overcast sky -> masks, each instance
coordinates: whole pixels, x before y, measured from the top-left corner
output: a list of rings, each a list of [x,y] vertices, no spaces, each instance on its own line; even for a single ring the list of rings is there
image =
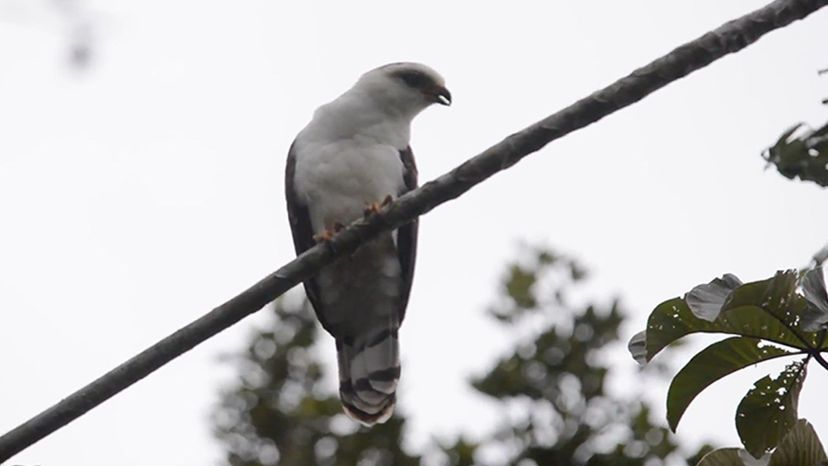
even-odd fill
[[[255,282],[294,256],[283,200],[283,168],[288,146],[317,106],[336,97],[368,69],[391,61],[414,60],[429,64],[445,76],[455,105],[427,110],[414,123],[412,143],[423,181],[434,178],[513,132],[549,114],[727,20],[763,5],[764,1],[484,2],[300,2],[192,0],[131,2],[106,0],[79,2],[95,40],[91,66],[82,73],[67,66],[68,21],[46,0],[0,0],[0,431],[7,430]],[[487,432],[501,414],[466,386],[468,376],[485,370],[513,339],[484,316],[505,264],[522,240],[545,243],[580,258],[593,273],[590,288],[604,298],[619,294],[634,316],[624,338],[643,328],[647,314],[657,304],[727,271],[747,280],[764,279],[778,269],[802,266],[828,239],[827,193],[812,184],[792,182],[765,168],[759,153],[794,122],[823,123],[828,111],[819,101],[828,95],[828,79],[815,73],[828,65],[828,8],[660,91],[640,103],[560,141],[423,218],[416,280],[401,338],[403,367],[398,407],[413,417],[413,447],[434,435]],[[217,361],[218,355],[239,350],[264,316],[254,316],[207,342],[16,457],[11,465],[204,465],[218,461],[222,452],[210,435],[209,412],[234,369]],[[760,368],[714,385],[689,408],[678,435],[689,444],[714,436],[723,444],[738,445],[733,418],[738,399],[765,371]],[[814,366],[801,396],[801,411],[825,437],[828,431],[824,400],[828,375]],[[633,362],[619,344],[614,389],[626,394],[639,390]],[[667,387],[655,387],[650,395],[662,407]],[[333,362],[332,340],[323,355]]]

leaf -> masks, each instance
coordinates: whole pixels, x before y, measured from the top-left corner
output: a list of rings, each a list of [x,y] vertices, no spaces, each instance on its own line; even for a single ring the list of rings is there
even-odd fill
[[[646,331],[641,331],[634,335],[630,340],[628,344],[628,348],[634,360],[641,365],[645,365],[648,362],[647,358]]]
[[[791,363],[775,378],[767,376],[757,381],[738,406],[736,418],[736,427],[741,440],[748,452],[756,458],[776,447],[797,421],[798,401],[799,395],[806,373],[806,365],[804,360]]]
[[[685,301],[695,316],[711,322],[715,321],[719,315],[725,302],[733,290],[734,290],[743,284],[735,275],[727,273],[721,278],[715,278],[709,283],[696,286],[685,296]]]
[[[819,268],[828,258],[828,244],[824,245],[818,252],[813,255],[812,260],[815,265]]]
[[[524,268],[517,265],[513,265],[510,271],[510,275],[505,284],[507,294],[515,303],[519,308],[534,308],[537,304],[537,300],[535,296],[533,288],[537,280],[536,272]]]
[[[694,356],[679,372],[673,379],[668,392],[667,401],[667,417],[671,430],[675,431],[680,420],[690,403],[697,395],[711,384],[725,376],[748,366],[764,361],[784,356],[796,354],[774,346],[762,345],[762,340],[754,338],[733,337],[712,344]]]
[[[711,452],[703,458],[696,466],[768,466],[770,455],[765,455],[758,459],[754,458],[742,448],[721,448]]]
[[[770,462],[768,466],[815,466],[828,459],[822,444],[811,424],[806,419],[800,419],[785,437],[771,456]]]
[[[704,456],[696,466],[744,466],[744,464],[740,458],[738,453],[740,449],[736,448],[721,448],[711,452]]]
[[[828,293],[826,293],[825,279],[822,267],[819,266],[814,269],[806,273],[802,284],[802,288],[804,296],[809,305],[802,315],[801,327],[805,330],[811,332],[815,332],[824,328],[828,322]]]
[[[804,301],[803,299],[797,300],[798,295],[796,291],[798,275],[796,270],[778,271],[772,278],[764,280],[747,283],[734,290],[724,307],[723,311],[743,306],[757,306],[786,321],[794,321],[785,312],[798,301]]]
[[[796,270],[779,271],[775,276],[769,279],[746,284],[734,290],[721,312],[745,306],[757,306],[788,328],[787,333],[793,333],[792,338],[799,341],[795,346],[800,347],[817,347],[820,338],[817,332],[809,332],[802,328],[802,318],[808,307],[806,299],[797,292],[798,279],[799,275]],[[802,340],[807,341],[807,345],[803,344]]]
[[[804,125],[798,124],[782,134],[778,139],[775,144],[764,151],[763,156],[768,163],[775,165],[780,174],[790,179],[799,179],[805,181],[812,181],[824,187],[828,186],[828,168],[825,163],[828,158],[828,139],[824,138],[828,130],[828,124],[814,130],[809,128],[800,132],[798,136],[793,135]]]
[[[695,316],[683,299],[675,298],[659,305],[649,316],[645,339],[646,351],[646,361],[650,360],[665,347],[680,338],[693,333],[726,333],[762,339],[797,348],[806,346],[782,324],[760,308],[753,306],[744,306],[724,311],[715,322],[710,322]]]
[[[783,145],[789,142],[792,135],[803,126],[806,125],[801,122],[794,125],[787,130],[781,135],[777,141],[777,146]]]

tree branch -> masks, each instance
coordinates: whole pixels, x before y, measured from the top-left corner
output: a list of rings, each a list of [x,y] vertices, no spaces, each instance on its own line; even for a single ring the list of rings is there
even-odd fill
[[[568,107],[519,132],[512,135],[444,175],[401,197],[378,214],[356,222],[340,233],[327,245],[316,246],[224,304],[160,341],[23,424],[0,437],[0,463],[75,419],[187,351],[256,311],[294,286],[316,274],[320,268],[339,257],[353,252],[364,242],[384,231],[394,229],[431,210],[438,205],[455,198],[492,175],[507,168],[554,140],[597,121],[614,112],[638,101],[660,88],[728,54],[741,50],[765,34],[803,18],[828,4],[828,0],[777,0],[764,7],[709,32]]]

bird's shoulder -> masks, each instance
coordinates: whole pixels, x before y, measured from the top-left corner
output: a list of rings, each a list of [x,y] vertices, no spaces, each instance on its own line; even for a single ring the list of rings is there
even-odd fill
[[[316,149],[331,144],[357,144],[365,146],[382,146],[389,145],[398,150],[403,150],[409,145],[411,120],[390,115],[379,110],[369,102],[346,93],[337,99],[320,107],[315,111],[311,120],[298,134],[296,140],[297,152],[303,152],[309,149]]]

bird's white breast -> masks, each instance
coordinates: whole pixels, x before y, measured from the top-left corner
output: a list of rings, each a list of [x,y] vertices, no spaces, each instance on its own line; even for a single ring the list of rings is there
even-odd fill
[[[368,204],[382,201],[388,194],[395,198],[403,186],[403,166],[398,149],[391,144],[378,141],[373,137],[357,134],[347,138],[330,141],[324,139],[307,141],[297,140],[295,177],[294,184],[297,195],[308,206],[313,229],[317,232],[330,227],[336,222],[346,224],[360,217]]]
[[[351,90],[330,103],[318,108],[312,120],[298,135],[294,145],[295,167],[294,188],[299,199],[308,206],[312,227],[315,232],[332,227],[335,222],[346,224],[360,217],[368,204],[382,201],[388,194],[395,198],[404,186],[404,168],[398,152],[409,144],[411,118],[391,115],[376,106],[374,101],[357,91]]]

